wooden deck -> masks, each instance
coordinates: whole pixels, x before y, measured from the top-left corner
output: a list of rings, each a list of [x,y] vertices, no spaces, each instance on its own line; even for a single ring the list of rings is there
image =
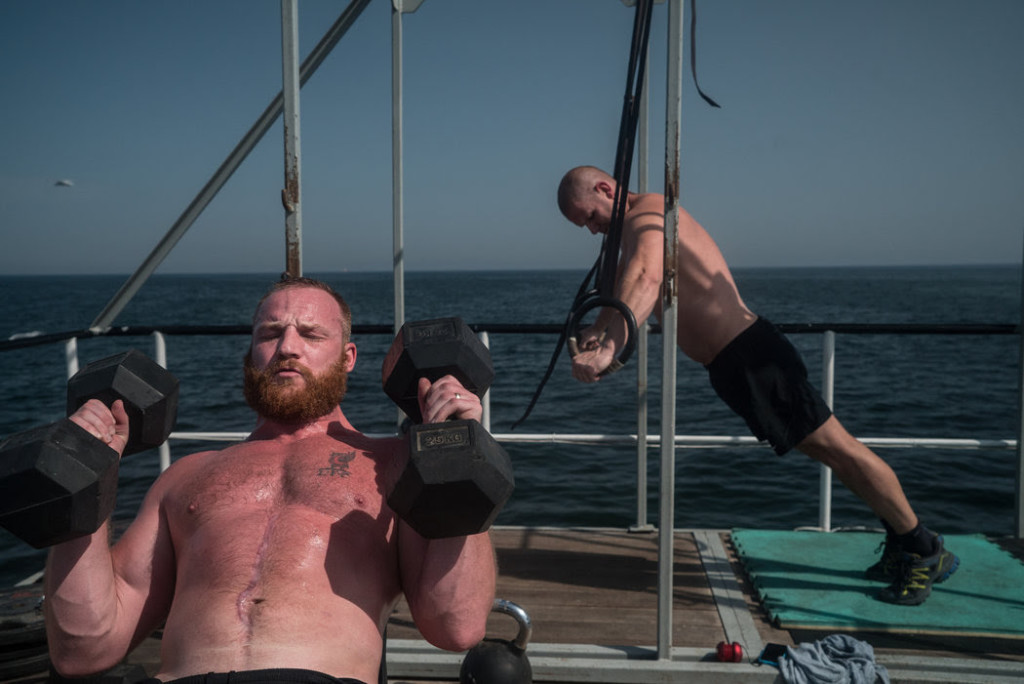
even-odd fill
[[[657,643],[657,534],[612,530],[548,528],[498,528],[493,533],[499,564],[498,597],[518,603],[529,613],[533,626],[531,641],[539,643],[647,646]],[[677,646],[713,648],[726,637],[692,533],[676,533],[674,587],[673,644]],[[389,624],[389,639],[417,639],[403,602]],[[496,614],[491,617],[488,634],[510,639],[516,634],[516,624],[511,617]],[[762,618],[757,623],[764,641],[785,640],[786,633],[773,628]]]
[[[499,564],[498,597],[517,603],[529,614],[532,624],[529,653],[536,681],[588,682],[675,681],[780,681],[774,668],[754,666],[749,661],[763,642],[790,644],[820,640],[825,634],[787,632],[771,625],[750,591],[725,532],[696,530],[676,532],[674,550],[673,652],[669,664],[657,662],[658,542],[657,533],[599,529],[529,528],[496,528],[493,533]],[[893,682],[967,681],[1024,681],[1024,641],[904,635],[854,635],[874,645],[878,661],[887,664]],[[456,681],[461,655],[439,652],[420,640],[404,602],[399,605],[388,626],[389,675],[392,682]],[[158,636],[145,641],[127,660],[134,673],[155,673],[159,645]],[[713,655],[719,641],[737,641],[744,645],[748,659],[743,663],[718,663]],[[512,640],[519,628],[511,617],[496,613],[491,615],[488,636]],[[48,681],[44,673],[6,680],[37,684]],[[1024,560],[1024,545],[1018,540],[1003,545]]]
[[[632,533],[627,530],[543,528],[498,528],[493,535],[499,561],[498,597],[517,603],[527,611],[533,624],[530,653],[536,681],[569,681],[561,670],[552,679],[538,678],[537,661],[552,651],[551,645],[583,644],[612,647],[643,646],[649,653],[635,653],[627,668],[634,668],[657,648],[657,533]],[[675,533],[672,628],[673,658],[682,661],[678,670],[653,668],[646,679],[641,673],[620,680],[606,673],[584,675],[577,681],[780,681],[774,668],[749,665],[764,643],[792,644],[820,640],[829,632],[787,631],[773,626],[756,599],[732,548],[727,531],[692,530]],[[887,662],[893,682],[977,682],[1024,681],[1024,641],[873,633],[851,635],[873,644],[879,662]],[[715,648],[720,641],[743,643],[748,661],[745,665],[716,663]],[[417,639],[405,605],[400,605],[389,627],[389,639]],[[518,627],[511,617],[494,613],[489,623],[488,635],[512,640]],[[1024,561],[1024,543],[1019,540],[1003,542],[1006,549]],[[1005,679],[1000,677],[1003,662],[1011,668]],[[721,557],[708,547],[719,540]],[[985,663],[999,663],[989,672]],[[559,658],[569,650],[555,650]],[[427,681],[397,678],[391,681]]]

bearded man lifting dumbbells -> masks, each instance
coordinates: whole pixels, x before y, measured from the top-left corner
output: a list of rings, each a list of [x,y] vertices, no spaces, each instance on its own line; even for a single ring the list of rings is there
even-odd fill
[[[323,282],[301,278],[277,282],[257,305],[250,348],[244,363],[246,400],[257,414],[255,429],[243,443],[178,458],[149,490],[134,521],[110,548],[105,523],[97,532],[53,546],[47,571],[45,604],[51,656],[58,671],[67,677],[107,670],[157,627],[163,624],[160,682],[232,670],[231,681],[372,682],[380,677],[383,632],[392,609],[403,593],[419,630],[434,646],[458,652],[482,640],[495,593],[495,559],[486,524],[472,533],[426,538],[396,514],[386,501],[413,457],[408,436],[374,440],[358,432],[338,406],[357,358],[348,304]],[[480,420],[480,398],[452,374],[416,380],[416,403],[425,424]],[[123,434],[126,416],[100,409],[95,427],[100,434]],[[501,454],[488,453],[491,462],[501,461]]]

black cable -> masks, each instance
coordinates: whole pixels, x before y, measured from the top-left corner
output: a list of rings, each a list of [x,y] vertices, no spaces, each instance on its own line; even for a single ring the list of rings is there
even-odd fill
[[[589,283],[596,273],[601,259],[600,255],[583,280],[574,299],[574,303],[555,348],[546,371],[524,413],[520,418],[511,425],[510,430],[514,430],[519,425],[527,419],[538,400],[546,384],[553,372],[567,336],[568,324],[578,304],[585,296]]]
[[[601,297],[613,298],[622,231],[628,194],[645,68],[653,4],[650,0],[638,0],[634,21],[633,36],[627,73],[627,81],[620,121],[620,129],[613,171],[616,186],[610,225],[602,247],[601,267],[597,275],[597,282]]]
[[[693,81],[698,93],[706,103],[715,108],[720,108],[720,105],[704,93],[698,84],[696,65],[696,0],[691,0],[690,25],[690,52],[691,70]]]
[[[553,371],[578,307],[597,296],[609,301],[613,299],[615,279],[627,198],[639,108],[653,5],[652,0],[638,0],[636,8],[626,86],[614,167],[616,185],[611,222],[596,261],[579,288],[546,372],[522,417],[513,423],[510,429],[513,430],[529,416]],[[635,318],[628,316],[627,321],[629,339],[635,340],[636,330]],[[635,346],[635,342],[624,348],[625,353],[616,360],[623,364]],[[595,279],[594,288],[587,291],[591,278]]]

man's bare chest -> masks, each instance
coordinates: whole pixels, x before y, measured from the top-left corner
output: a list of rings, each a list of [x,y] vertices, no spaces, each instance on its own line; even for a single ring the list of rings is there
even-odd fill
[[[263,513],[270,514],[283,509],[305,509],[331,519],[340,519],[357,510],[378,520],[384,508],[385,479],[377,455],[356,449],[334,440],[311,440],[283,447],[271,444],[245,444],[211,458],[181,483],[172,504],[177,510],[176,518],[187,525],[200,525],[210,517],[221,519]]]

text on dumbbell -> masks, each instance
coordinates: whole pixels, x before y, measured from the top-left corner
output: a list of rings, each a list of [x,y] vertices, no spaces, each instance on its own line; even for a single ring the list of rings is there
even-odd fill
[[[469,443],[469,430],[463,426],[444,426],[439,429],[419,432],[417,435],[418,440],[417,445],[419,450],[434,449],[465,445]]]

